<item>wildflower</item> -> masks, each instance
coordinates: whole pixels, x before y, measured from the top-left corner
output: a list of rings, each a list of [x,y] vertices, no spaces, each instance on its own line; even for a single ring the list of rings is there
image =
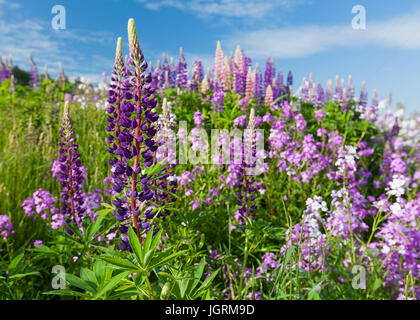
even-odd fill
[[[186,88],[188,80],[187,68],[187,64],[184,57],[182,48],[180,48],[179,61],[176,70],[176,86],[179,88]]]
[[[275,71],[274,62],[270,59],[272,58],[268,57],[266,62],[266,66],[264,76],[264,89],[266,90],[269,85],[270,87],[275,76]]]
[[[406,185],[407,181],[406,177],[397,174],[392,177],[392,180],[387,188],[387,194],[396,196],[398,198],[402,196],[405,192],[405,190],[404,186]]]
[[[192,207],[192,210],[196,210],[197,208],[201,206],[201,205],[198,198],[195,198],[194,200],[189,203],[189,205],[193,206]]]
[[[31,62],[30,79],[30,85],[32,89],[37,90],[39,86],[39,78],[38,69],[36,65],[31,56],[29,56],[30,62]]]
[[[157,122],[160,116],[153,110],[157,107],[151,73],[146,73],[147,65],[139,44],[134,20],[130,19],[128,23],[128,31],[130,54],[129,60],[123,66],[120,39],[117,44],[116,58],[114,66],[113,79],[114,83],[110,85],[109,100],[110,106],[108,111],[111,115],[106,130],[112,134],[107,138],[111,146],[108,150],[113,157],[108,161],[112,165],[111,176],[113,183],[112,187],[117,196],[113,203],[117,220],[121,222],[120,229],[122,243],[118,244],[122,250],[129,249],[128,238],[125,234],[131,221],[139,238],[142,231],[152,228],[150,222],[156,215],[160,217],[170,214],[169,210],[158,208],[150,203],[166,203],[175,199],[168,200],[168,192],[164,190],[169,185],[172,189],[174,181],[167,183],[167,179],[171,174],[166,171],[173,165],[167,165],[156,175],[163,174],[159,179],[153,179],[152,176],[146,174],[146,169],[156,164],[157,150],[163,141],[156,135],[159,128]],[[168,112],[165,110],[166,117],[160,124],[168,125]],[[182,74],[185,66],[179,64],[178,76]],[[185,63],[181,49],[180,54],[180,64]],[[178,77],[178,81],[186,84],[184,80]]]
[[[47,190],[40,189],[34,192],[32,197],[30,197],[23,201],[22,206],[24,210],[26,215],[35,217],[38,215],[44,220],[58,213],[59,210],[56,208],[55,204],[58,200],[52,196]]]
[[[265,98],[264,103],[265,105],[270,106],[273,104],[273,91],[271,85],[268,85],[266,88]]]
[[[62,215],[62,218],[69,222],[71,220],[79,225],[84,217],[85,209],[83,206],[84,198],[83,200],[84,193],[82,189],[84,187],[86,176],[86,169],[81,166],[80,155],[76,142],[76,138],[73,137],[74,133],[70,118],[69,101],[65,101],[62,125],[60,132],[60,136],[61,140],[58,144],[60,148],[58,151],[61,156],[53,165],[53,175],[60,184],[61,188],[60,196],[61,206],[60,214]]]
[[[248,126],[245,135],[245,140],[243,144],[239,142],[241,152],[239,155],[235,154],[236,149],[235,146],[237,143],[234,138],[233,144],[235,159],[229,163],[228,169],[229,175],[225,181],[227,186],[234,186],[235,188],[238,199],[237,203],[239,207],[234,216],[235,220],[240,224],[244,224],[244,218],[247,217],[256,210],[255,199],[254,193],[257,189],[255,186],[255,178],[250,176],[255,172],[256,165],[254,161],[256,154],[255,148],[256,144],[255,119],[255,113],[254,109],[251,109]],[[235,156],[239,156],[240,160],[238,164]]]
[[[224,55],[223,50],[222,50],[220,41],[218,41],[217,44],[216,52],[215,57],[215,71],[214,69],[215,77],[215,84],[217,84],[221,87],[222,87],[222,83],[224,64]]]
[[[10,234],[14,234],[16,232],[13,230],[13,226],[8,215],[0,215],[0,236],[2,236],[4,241]]]

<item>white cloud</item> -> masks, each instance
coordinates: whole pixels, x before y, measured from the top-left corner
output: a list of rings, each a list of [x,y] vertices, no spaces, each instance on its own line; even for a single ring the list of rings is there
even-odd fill
[[[274,10],[280,7],[288,7],[302,3],[304,0],[273,0],[269,1],[261,0],[255,0],[251,1],[247,0],[191,0],[187,1],[171,0],[159,0],[155,1],[141,0],[137,0],[137,2],[144,3],[146,8],[153,10],[159,10],[163,7],[170,7],[179,9],[185,11],[190,11],[196,14],[200,17],[205,17],[209,15],[216,15],[228,17],[247,18],[262,18],[273,13]]]
[[[76,72],[87,73],[94,73],[97,69],[99,76],[101,72],[113,67],[112,60],[98,55],[88,56],[84,55],[83,50],[77,50],[73,43],[77,42],[83,44],[89,43],[98,44],[102,44],[112,37],[108,34],[78,30],[73,31],[67,30],[53,31],[48,22],[37,20],[24,20],[12,22],[0,19],[0,53],[4,56],[13,55],[13,63],[28,71],[29,66],[28,55],[32,55],[40,71],[43,72],[43,66],[47,63],[49,72],[53,77],[59,73],[59,62],[63,65],[64,70],[68,74]]]
[[[5,6],[12,9],[17,9],[21,7],[21,5],[19,3],[7,1],[5,0],[0,0],[0,6]]]
[[[235,33],[226,37],[224,42],[228,47],[233,48],[239,43],[248,55],[255,58],[265,58],[269,55],[274,58],[292,58],[305,57],[328,50],[334,47],[351,47],[369,45],[376,45],[386,47],[393,47],[403,49],[411,49],[420,50],[420,11],[415,12],[403,15],[383,21],[369,22],[367,24],[366,30],[353,30],[350,22],[348,25],[325,26],[327,27],[314,25],[310,26],[303,26],[294,28],[264,29],[255,31]]]
[[[18,9],[22,6],[21,5],[17,3],[13,3],[5,0],[0,0],[0,17],[2,17],[4,13],[3,10],[6,9]]]

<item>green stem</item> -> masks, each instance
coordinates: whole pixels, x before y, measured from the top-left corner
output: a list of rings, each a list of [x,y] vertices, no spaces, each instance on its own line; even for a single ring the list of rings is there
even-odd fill
[[[153,290],[150,283],[148,276],[146,276],[145,281],[148,288],[151,300],[155,300]]]

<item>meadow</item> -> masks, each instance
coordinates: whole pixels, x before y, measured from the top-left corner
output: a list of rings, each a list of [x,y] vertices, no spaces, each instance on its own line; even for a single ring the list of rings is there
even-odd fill
[[[216,49],[214,66],[206,71],[198,60],[188,69],[182,50],[176,63],[165,56],[157,64],[146,62],[137,37],[134,20],[128,22],[128,37],[116,40],[116,55],[112,74],[96,87],[84,81],[69,83],[63,71],[58,80],[40,73],[32,57],[28,85],[17,82],[11,59],[0,65],[0,300],[36,299],[183,300],[225,300],[402,299],[417,300],[420,296],[420,115],[405,117],[401,108],[392,110],[390,100],[379,101],[376,91],[369,95],[365,83],[357,94],[351,79],[330,81],[324,87],[315,81],[312,74],[298,84],[291,71],[285,74],[268,58],[263,72],[239,46],[233,55],[225,56],[220,41]]]

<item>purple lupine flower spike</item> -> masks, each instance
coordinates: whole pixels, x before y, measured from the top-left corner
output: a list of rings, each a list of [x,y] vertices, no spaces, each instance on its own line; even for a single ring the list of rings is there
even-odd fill
[[[113,192],[116,197],[113,203],[116,204],[118,209],[114,213],[118,221],[124,221],[126,212],[128,206],[128,202],[124,196],[118,196],[127,182],[128,177],[131,173],[130,169],[125,169],[127,159],[124,157],[129,153],[128,146],[132,139],[132,134],[129,130],[131,126],[131,121],[129,117],[134,108],[129,103],[123,102],[123,98],[131,98],[129,90],[126,88],[128,84],[125,81],[126,76],[129,74],[122,56],[122,39],[118,38],[117,43],[114,67],[111,78],[110,88],[108,92],[109,97],[107,101],[109,105],[107,111],[109,115],[107,118],[109,124],[105,129],[111,134],[107,137],[107,141],[110,145],[107,151],[113,156],[108,162],[112,165],[111,173],[111,178],[113,182]]]
[[[182,48],[180,48],[180,52],[179,61],[176,70],[176,86],[179,88],[186,88],[188,81],[188,76],[187,65],[184,57]]]
[[[293,83],[293,75],[291,71],[289,71],[287,79],[286,93],[287,95],[291,95],[292,91]]]
[[[60,88],[63,88],[63,85],[67,82],[67,78],[65,74],[64,70],[60,62],[59,66],[60,70],[60,75],[58,79],[58,84]]]
[[[39,78],[38,69],[32,57],[30,56],[29,55],[29,59],[31,63],[30,78],[30,87],[35,90],[37,90],[39,86]]]
[[[325,102],[325,98],[324,91],[321,84],[319,83],[318,82],[317,89],[317,97],[318,105],[320,106],[324,104]]]
[[[169,73],[169,78],[171,87],[175,86],[176,78],[176,66],[175,68],[173,57],[170,58]]]
[[[166,53],[163,53],[162,65],[161,74],[161,86],[164,87],[165,85],[166,77],[166,73],[168,73],[169,78],[171,85],[172,83],[172,78],[171,80],[172,73],[172,69],[170,65],[168,63]]]
[[[11,54],[6,62],[6,78],[11,78],[11,77],[13,73],[13,58]]]
[[[1,55],[0,56],[0,84],[3,80],[11,78],[13,66],[12,68],[12,63],[11,56],[8,60],[6,57],[5,63],[3,63]]]
[[[238,45],[236,49],[234,61],[233,86],[233,90],[237,93],[241,95],[245,94],[246,76],[247,70],[245,65],[245,61],[243,53],[239,45]]]
[[[281,69],[278,71],[277,82],[277,87],[278,87],[276,95],[278,96],[276,97],[281,97],[285,94],[284,83],[283,75],[283,71]]]
[[[362,87],[359,101],[362,106],[367,107],[368,99],[368,94],[366,88],[366,84],[364,80],[362,83]]]
[[[152,83],[152,74],[146,72],[147,66],[138,41],[134,20],[130,19],[128,23],[128,33],[130,53],[130,57],[124,72],[120,75],[122,80],[121,107],[121,117],[118,124],[121,128],[118,137],[121,144],[113,144],[110,150],[121,158],[111,159],[113,190],[119,196],[112,202],[116,209],[116,217],[121,223],[119,230],[122,234],[121,238],[122,242],[119,246],[122,250],[130,249],[126,233],[131,221],[140,240],[142,230],[148,230],[151,226],[151,220],[157,215],[157,209],[151,204],[151,200],[157,201],[162,200],[158,193],[153,191],[150,187],[158,182],[144,173],[146,169],[156,163],[155,157],[158,145],[155,139],[157,128],[154,123],[158,120],[158,115],[153,111],[157,103],[154,96],[155,92]],[[107,130],[114,133],[117,129],[117,124],[111,122]],[[116,102],[118,99],[111,99],[111,103]]]
[[[60,184],[61,186],[60,200],[62,205],[61,206],[60,214],[67,223],[72,221],[79,225],[81,222],[84,216],[85,209],[83,205],[84,201],[84,194],[83,189],[86,177],[86,169],[81,166],[80,155],[74,134],[70,118],[69,102],[69,98],[67,95],[64,106],[64,110],[62,124],[60,131],[60,136],[61,140],[58,144],[60,148],[58,151],[61,156],[58,160],[53,163],[53,175]]]
[[[266,90],[269,85],[272,85],[272,81],[275,76],[275,71],[274,62],[270,59],[272,58],[268,57],[266,62],[266,66],[264,74],[264,90]]]
[[[255,195],[253,194],[257,189],[255,186],[255,178],[251,176],[255,169],[255,163],[251,160],[255,159],[256,153],[255,146],[256,148],[255,113],[254,107],[252,108],[250,114],[248,126],[245,133],[246,135],[244,141],[241,146],[241,159],[240,163],[231,162],[228,169],[236,178],[234,184],[238,200],[239,207],[234,216],[235,220],[241,225],[244,224],[244,218],[250,217],[251,214],[256,210],[255,199]]]
[[[0,82],[1,84],[3,80],[6,79],[6,67],[2,60],[2,56],[0,54]]]
[[[203,78],[203,71],[202,62],[200,61],[195,61],[193,64],[193,70],[190,88],[190,91],[198,91],[199,84],[202,82]]]

